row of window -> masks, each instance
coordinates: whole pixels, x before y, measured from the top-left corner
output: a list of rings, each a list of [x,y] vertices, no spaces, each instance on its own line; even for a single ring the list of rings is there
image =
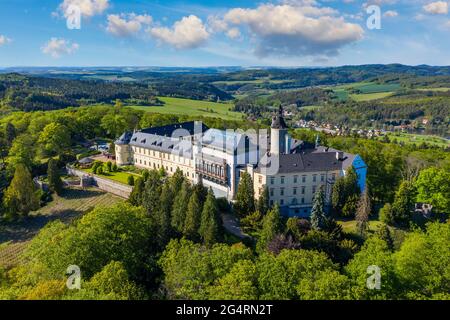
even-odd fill
[[[306,205],[305,198],[301,198],[300,201],[298,199],[294,198],[295,199],[292,199],[290,203],[285,202],[285,200],[281,198],[279,202],[280,206],[289,205]],[[270,200],[270,205],[273,206],[274,204],[274,200]]]
[[[141,148],[133,147],[133,151],[140,154],[145,155],[156,157],[158,157],[160,154],[162,159],[167,159],[167,160],[181,163],[186,164],[188,161],[187,165],[191,165],[190,160],[183,157],[173,155],[164,153],[162,152],[157,154],[156,151],[152,151],[144,148]]]
[[[312,182],[318,182],[320,178],[320,182],[325,182],[326,180],[326,174],[313,174],[312,177]],[[302,175],[301,177],[297,175],[296,175],[294,176],[293,177],[293,183],[296,184],[300,181],[303,183],[307,183],[307,175]],[[289,182],[289,177],[288,177],[283,176],[279,177],[280,184],[290,183]],[[277,178],[275,177],[269,177],[269,184],[271,185],[275,185],[276,183]],[[333,173],[331,176],[332,181],[336,181],[336,173]],[[259,183],[262,184],[263,182],[263,177],[259,175]]]
[[[301,186],[303,187],[296,187],[292,188],[292,196],[295,196],[301,194],[301,195],[305,195],[307,190],[307,187],[305,186]],[[280,188],[279,191],[279,196],[287,196],[286,188]],[[274,197],[276,194],[276,189],[274,188],[269,188],[269,191],[270,197]],[[311,189],[312,189],[312,193],[313,195],[318,191],[318,187],[321,187],[319,186],[312,186]],[[259,189],[259,193],[261,196],[264,190],[263,188],[262,188]]]

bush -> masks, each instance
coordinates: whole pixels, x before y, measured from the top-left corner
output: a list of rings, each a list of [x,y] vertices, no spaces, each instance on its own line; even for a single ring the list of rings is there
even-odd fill
[[[388,225],[392,225],[394,222],[394,218],[392,206],[390,203],[387,203],[380,211],[379,216],[380,214],[380,220],[386,224]]]
[[[127,181],[128,185],[133,186],[135,185],[135,180],[133,175],[129,175]]]

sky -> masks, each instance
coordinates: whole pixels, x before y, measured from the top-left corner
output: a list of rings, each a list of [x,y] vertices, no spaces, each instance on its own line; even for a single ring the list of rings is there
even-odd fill
[[[256,1],[242,0],[69,0],[0,0],[0,67],[27,66],[174,66],[181,67],[232,66],[276,66],[285,67],[353,65],[381,63],[399,63],[411,65],[450,65],[450,0],[269,0]]]

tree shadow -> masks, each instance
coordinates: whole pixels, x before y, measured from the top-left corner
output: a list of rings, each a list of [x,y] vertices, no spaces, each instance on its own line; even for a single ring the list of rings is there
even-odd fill
[[[68,200],[79,199],[90,198],[103,195],[104,193],[105,192],[89,189],[72,189],[68,190],[64,190],[63,195],[62,193],[61,198]]]
[[[61,211],[56,211],[51,215],[30,216],[17,221],[9,222],[2,222],[0,225],[0,243],[9,242],[9,241],[18,242],[31,240],[43,228],[49,223],[58,220],[62,221],[64,223],[69,223],[80,217],[83,213],[82,211],[70,210],[59,210]]]

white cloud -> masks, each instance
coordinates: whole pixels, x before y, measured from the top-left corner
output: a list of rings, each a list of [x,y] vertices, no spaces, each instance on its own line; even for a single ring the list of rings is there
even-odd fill
[[[76,43],[72,43],[69,41],[62,38],[57,38],[53,37],[42,47],[41,48],[42,52],[51,56],[54,58],[59,58],[64,55],[72,54],[73,53],[77,50],[79,49],[79,45]]]
[[[334,9],[303,6],[263,4],[255,9],[248,9],[238,8],[230,10],[225,16],[225,21],[232,25],[246,25],[250,32],[258,41],[256,52],[259,56],[276,55],[294,56],[317,55],[324,55],[329,56],[336,55],[341,47],[362,39],[364,32],[360,25],[346,22],[344,18],[335,16]]]
[[[90,17],[101,14],[109,7],[109,0],[64,0],[59,7],[65,17],[67,17],[67,13],[68,9],[72,6],[79,6],[81,13],[84,17]]]
[[[430,14],[447,14],[449,11],[449,7],[447,2],[443,1],[436,1],[438,2],[433,2],[423,6],[424,11]]]
[[[398,16],[399,15],[397,11],[391,10],[386,11],[383,15],[384,17],[389,18],[393,18]]]
[[[11,41],[12,40],[7,37],[3,35],[0,35],[0,46],[2,46],[11,42]]]
[[[237,39],[241,37],[241,33],[239,29],[237,28],[230,28],[232,29],[228,30],[226,34],[228,38],[233,39]]]
[[[149,34],[161,42],[171,45],[178,49],[191,49],[199,47],[207,41],[210,35],[201,19],[194,15],[187,16],[189,17],[184,17],[173,24],[172,28],[162,27],[153,27],[148,30]]]
[[[119,37],[124,37],[133,36],[141,30],[144,25],[150,25],[152,22],[152,17],[148,15],[138,15],[131,13],[132,14],[108,15],[108,24],[106,28],[107,32]]]

